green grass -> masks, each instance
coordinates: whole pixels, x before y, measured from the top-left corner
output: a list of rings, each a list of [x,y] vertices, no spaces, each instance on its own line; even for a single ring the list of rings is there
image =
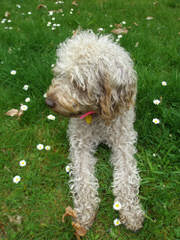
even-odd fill
[[[84,29],[93,29],[96,33],[98,28],[103,27],[105,33],[110,33],[112,29],[109,25],[126,21],[130,31],[120,40],[120,44],[128,50],[135,62],[135,67],[138,74],[137,118],[135,126],[139,136],[137,146],[138,152],[136,156],[142,179],[140,193],[140,198],[146,214],[146,218],[143,229],[136,233],[126,230],[124,226],[115,227],[112,222],[119,215],[112,209],[113,199],[111,184],[112,180],[112,167],[109,162],[110,150],[105,146],[101,144],[96,153],[98,160],[96,173],[100,184],[99,193],[101,201],[97,219],[84,239],[91,240],[180,240],[180,208],[179,204],[180,186],[180,168],[179,164],[180,156],[179,148],[180,102],[180,33],[180,15],[180,0],[159,0],[157,4],[153,4],[154,0],[107,0],[77,1],[78,6],[73,6],[71,1],[56,5],[55,1],[49,0],[40,1],[34,0],[19,1],[1,0],[0,7],[0,21],[7,10],[10,14],[11,23],[0,23],[0,165],[0,240],[62,240],[75,239],[71,225],[71,219],[66,219],[65,225],[60,221],[66,206],[72,205],[72,200],[68,185],[69,177],[64,168],[69,164],[68,151],[69,147],[66,132],[68,120],[57,115],[55,121],[49,121],[46,117],[50,112],[44,103],[43,95],[52,79],[51,66],[55,61],[55,53],[57,45],[72,35],[72,31],[80,25]],[[31,97],[31,102],[27,104],[29,108],[19,120],[15,117],[9,117],[4,114],[10,109],[19,107],[26,97]],[[56,23],[60,23],[61,27],[53,31],[47,27],[47,22],[52,20],[47,10],[63,8],[64,16],[60,13],[55,13]],[[40,143],[51,146],[51,151],[38,151],[35,146]],[[16,174],[22,177],[20,183],[16,184],[11,181]],[[19,165],[19,160],[26,159],[27,166],[22,169]],[[161,122],[158,126],[152,123],[152,118],[159,118]],[[153,104],[153,100],[162,98],[161,104],[157,106]],[[36,9],[40,3],[45,4],[48,8]],[[21,89],[26,83],[30,86],[27,92]],[[18,72],[14,77],[9,72],[14,69]],[[166,88],[161,85],[162,81],[168,82]],[[146,16],[152,16],[153,20],[146,20]],[[69,14],[71,8],[75,8],[73,14]],[[20,4],[22,8],[17,8],[15,4]],[[12,30],[4,28],[12,25]],[[134,46],[139,41],[139,47]],[[18,215],[21,221],[17,221]],[[31,11],[31,15],[26,14]]]

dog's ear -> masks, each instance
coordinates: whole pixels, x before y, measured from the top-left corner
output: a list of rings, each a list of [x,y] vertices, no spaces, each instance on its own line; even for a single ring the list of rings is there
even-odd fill
[[[113,87],[110,80],[108,75],[105,75],[101,81],[102,85],[101,86],[102,92],[99,103],[100,103],[100,114],[107,124],[109,124],[111,120],[113,120],[116,116],[122,112],[122,113],[130,108],[130,106],[134,104],[135,103],[136,89],[136,82],[130,83],[122,84],[119,86],[115,86]]]

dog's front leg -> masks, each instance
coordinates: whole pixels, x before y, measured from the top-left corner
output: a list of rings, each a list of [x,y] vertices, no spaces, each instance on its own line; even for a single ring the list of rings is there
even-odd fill
[[[136,160],[133,155],[134,155],[136,150],[132,142],[131,136],[128,140],[127,131],[125,136],[121,136],[119,140],[119,144],[115,144],[112,148],[112,154],[111,161],[114,167],[114,171],[113,176],[114,179],[113,184],[113,192],[115,196],[115,203],[117,200],[120,204],[120,210],[119,210],[121,222],[129,229],[133,231],[136,231],[141,228],[144,218],[144,214],[139,203],[138,195],[139,191],[140,178],[138,172],[136,164]],[[126,141],[128,142],[123,142],[123,140]],[[132,136],[132,131],[131,134]]]
[[[98,206],[99,201],[98,194],[98,182],[94,174],[95,170],[96,159],[94,156],[95,149],[94,138],[91,133],[91,127],[86,124],[81,123],[81,126],[76,125],[77,121],[74,121],[75,123],[69,126],[70,151],[71,167],[72,173],[71,171],[70,187],[73,197],[74,205],[74,209],[76,216],[74,224],[74,228],[78,227],[78,225],[87,230],[90,228],[93,223],[96,213]]]

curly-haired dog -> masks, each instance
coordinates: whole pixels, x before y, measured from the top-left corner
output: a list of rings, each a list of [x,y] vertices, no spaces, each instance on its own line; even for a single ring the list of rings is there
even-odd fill
[[[81,31],[61,44],[57,50],[57,61],[54,70],[54,77],[47,93],[46,103],[56,112],[63,115],[71,118],[69,125],[68,134],[70,142],[70,154],[72,174],[71,173],[70,188],[73,196],[74,204],[74,210],[68,207],[64,216],[69,215],[74,217],[73,227],[76,229],[76,235],[83,236],[93,223],[98,207],[100,200],[98,197],[98,182],[95,176],[95,165],[97,160],[94,156],[97,147],[100,142],[104,142],[112,149],[111,162],[114,168],[113,177],[113,192],[115,197],[115,201],[119,201],[122,205],[119,211],[121,222],[129,229],[135,231],[141,228],[144,217],[138,198],[140,178],[138,173],[136,160],[133,155],[137,152],[134,145],[137,138],[137,134],[133,128],[133,124],[135,120],[134,106],[136,97],[136,73],[133,67],[133,63],[128,53],[121,47],[112,41],[111,36],[97,36],[91,31]],[[82,119],[86,114],[89,118]]]

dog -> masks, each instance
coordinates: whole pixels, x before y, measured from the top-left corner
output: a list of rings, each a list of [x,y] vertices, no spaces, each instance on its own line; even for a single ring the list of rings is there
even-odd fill
[[[114,168],[113,175],[113,193],[115,197],[115,202],[120,203],[119,213],[121,223],[131,230],[136,231],[141,228],[144,218],[144,213],[140,204],[138,197],[140,182],[136,159],[133,157],[136,152],[135,144],[137,140],[137,134],[133,126],[135,119],[135,105],[137,89],[137,75],[131,58],[126,50],[113,41],[112,35],[96,35],[90,30],[80,31],[59,45],[57,51],[57,61],[53,69],[54,77],[47,93],[46,103],[51,109],[59,114],[70,118],[69,127],[67,132],[70,143],[70,151],[71,167],[72,173],[70,177],[70,189],[72,193],[74,205],[74,209],[70,207],[67,208],[63,218],[68,215],[74,218],[72,223],[77,237],[84,236],[91,226],[95,218],[100,200],[98,196],[98,181],[95,175],[95,165],[97,161],[94,154],[99,143],[103,142],[109,146],[112,150],[112,154],[110,160]]]

